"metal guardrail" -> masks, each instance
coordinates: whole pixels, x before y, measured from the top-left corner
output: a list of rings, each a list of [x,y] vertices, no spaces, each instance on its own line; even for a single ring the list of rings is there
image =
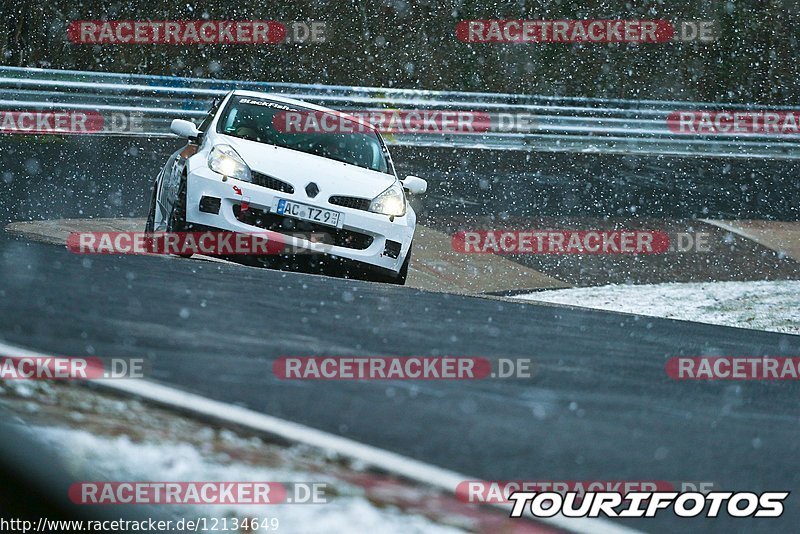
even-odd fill
[[[421,90],[223,80],[12,67],[0,67],[0,110],[87,110],[105,113],[139,113],[142,117],[142,131],[123,135],[169,136],[169,121],[174,118],[198,119],[203,116],[214,98],[234,89],[262,91],[307,101],[345,111],[373,109],[414,109],[467,111],[485,113],[495,120],[502,114],[531,116],[532,124],[512,130],[456,134],[408,133],[386,135],[388,144],[477,149],[664,155],[689,155],[740,158],[800,159],[800,135],[730,134],[677,134],[668,129],[667,118],[672,111],[695,110],[763,111],[766,106],[667,101],[553,97],[545,96]],[[797,108],[768,106],[771,111],[792,110]]]

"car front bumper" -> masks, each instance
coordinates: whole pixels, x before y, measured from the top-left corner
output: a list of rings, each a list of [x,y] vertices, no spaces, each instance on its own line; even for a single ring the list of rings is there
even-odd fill
[[[388,216],[327,203],[327,198],[335,192],[321,192],[316,199],[307,198],[302,190],[290,194],[234,179],[223,181],[219,174],[202,167],[190,172],[187,178],[187,195],[186,218],[187,222],[203,226],[244,233],[260,232],[286,243],[294,253],[321,253],[395,273],[399,272],[411,245],[416,221],[415,215],[410,208],[403,217],[396,217],[391,222]],[[295,225],[298,234],[310,225],[272,212],[277,198],[285,199],[340,212],[343,218],[339,230],[315,224],[311,233],[327,232],[336,237],[322,243],[292,236],[292,232],[285,229],[274,231],[253,223],[252,213],[268,214],[264,217],[274,221],[281,218],[284,224]],[[350,235],[371,237],[371,243],[365,248],[332,245],[331,241],[342,242]],[[219,207],[217,214],[210,209],[201,210],[201,200],[205,197],[204,205],[212,204],[215,208],[218,199]],[[395,258],[391,242],[400,243],[400,250]],[[243,204],[248,208],[242,213]]]

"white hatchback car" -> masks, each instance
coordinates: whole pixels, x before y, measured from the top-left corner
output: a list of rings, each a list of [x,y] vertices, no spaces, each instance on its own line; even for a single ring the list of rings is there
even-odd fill
[[[405,284],[417,217],[407,200],[407,194],[423,194],[428,182],[414,176],[398,179],[385,143],[377,130],[359,119],[316,105],[260,92],[233,91],[216,104],[199,127],[188,121],[174,119],[171,130],[190,141],[186,146],[171,156],[154,182],[146,230],[175,232],[213,229],[238,232],[275,232],[296,251],[320,251],[318,235],[325,235],[325,256],[368,279]],[[294,132],[278,127],[280,113],[333,115],[337,124],[350,120],[356,128],[331,131],[308,131]],[[303,239],[304,233],[314,234],[315,238]]]

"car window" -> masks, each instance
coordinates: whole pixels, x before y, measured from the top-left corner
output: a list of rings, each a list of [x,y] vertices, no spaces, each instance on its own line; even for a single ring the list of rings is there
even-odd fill
[[[250,97],[234,96],[230,100],[218,124],[217,131],[223,134],[308,153],[384,173],[392,174],[392,170],[379,135],[373,129],[362,127],[356,123],[337,114],[328,114],[268,100]],[[318,117],[323,116],[332,124],[348,124],[331,130],[310,127],[292,128],[283,128],[285,113],[299,113],[312,118],[316,125]]]

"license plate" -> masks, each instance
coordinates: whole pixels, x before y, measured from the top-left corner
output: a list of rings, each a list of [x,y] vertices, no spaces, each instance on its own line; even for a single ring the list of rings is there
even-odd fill
[[[316,207],[283,199],[278,199],[275,206],[276,213],[280,215],[284,215],[328,226],[337,227],[342,219],[342,214],[335,211]]]

